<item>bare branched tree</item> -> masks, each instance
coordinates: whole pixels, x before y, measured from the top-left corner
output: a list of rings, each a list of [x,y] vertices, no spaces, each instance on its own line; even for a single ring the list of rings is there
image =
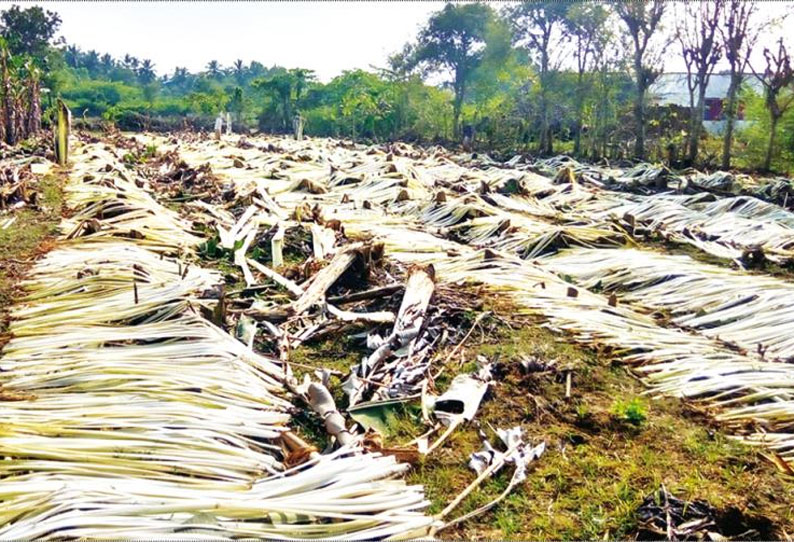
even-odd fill
[[[687,84],[690,100],[690,114],[687,153],[687,161],[690,166],[697,158],[699,142],[704,114],[706,91],[711,75],[722,54],[722,46],[717,33],[725,0],[714,0],[709,2],[700,2],[684,3],[682,8],[676,19],[676,38],[681,46],[682,54],[687,70]]]
[[[758,5],[752,0],[728,0],[723,13],[723,21],[719,28],[721,33],[725,55],[730,67],[730,83],[727,96],[727,104],[725,109],[726,121],[725,130],[723,136],[723,144],[721,166],[724,170],[730,168],[731,162],[731,150],[738,108],[738,93],[743,81],[750,55],[759,34],[761,26],[752,24]]]
[[[794,71],[791,64],[790,56],[781,37],[778,42],[777,53],[773,52],[768,48],[763,49],[766,66],[764,72],[759,74],[751,65],[751,69],[763,86],[765,103],[770,117],[770,126],[769,137],[763,167],[764,172],[770,170],[778,122],[782,116],[794,103],[794,91],[791,87],[794,82]]]
[[[640,159],[645,159],[646,101],[647,90],[662,72],[662,56],[670,42],[669,39],[654,45],[652,39],[660,28],[660,24],[668,4],[663,0],[653,0],[648,2],[640,1],[627,1],[615,3],[614,8],[616,12],[625,25],[633,47],[633,69],[635,80],[635,93],[634,114],[636,127],[635,156]]]

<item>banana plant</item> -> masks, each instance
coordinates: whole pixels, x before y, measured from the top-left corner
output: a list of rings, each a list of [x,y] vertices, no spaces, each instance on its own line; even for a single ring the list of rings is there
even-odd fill
[[[66,165],[68,158],[69,137],[71,125],[71,112],[60,98],[57,101],[57,123],[55,127],[54,140],[55,155],[57,163],[62,166]]]

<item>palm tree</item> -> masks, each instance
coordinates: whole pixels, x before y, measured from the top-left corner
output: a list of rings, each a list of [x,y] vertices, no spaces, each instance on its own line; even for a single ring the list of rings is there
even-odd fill
[[[135,57],[128,54],[126,54],[124,58],[123,63],[124,67],[133,71],[137,70],[139,64],[139,60]]]
[[[176,67],[172,76],[166,79],[165,83],[169,88],[174,89],[184,90],[188,86],[189,80],[190,75],[187,69],[183,67]]]
[[[83,56],[83,64],[90,74],[96,74],[99,68],[100,62],[100,57],[98,52],[94,50],[91,50]]]
[[[245,81],[246,71],[245,65],[241,59],[238,59],[233,62],[232,72],[238,85],[242,87]]]
[[[216,79],[220,79],[222,72],[219,63],[215,60],[211,60],[207,65],[207,73],[210,78]]]
[[[188,73],[187,68],[181,67],[176,67],[173,75],[171,78],[171,82],[177,85],[182,85],[187,81]]]
[[[153,81],[156,77],[154,70],[154,65],[150,59],[144,59],[137,70],[137,74],[139,79],[142,84],[147,84]]]
[[[65,48],[64,53],[65,60],[68,65],[73,68],[79,67],[81,55],[80,49],[74,45],[70,45]]]
[[[115,66],[115,62],[111,56],[106,53],[101,57],[100,61],[102,70],[107,76],[110,72]]]

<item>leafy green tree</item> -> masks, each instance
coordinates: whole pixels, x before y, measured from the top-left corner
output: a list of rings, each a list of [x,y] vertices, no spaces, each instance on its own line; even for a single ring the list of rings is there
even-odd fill
[[[475,140],[479,134],[486,138],[489,146],[508,144],[525,125],[518,111],[518,101],[526,92],[526,84],[533,76],[525,50],[512,48],[512,34],[510,28],[503,20],[496,18],[487,27],[487,42],[480,65],[473,74],[468,98],[464,108],[467,117],[472,118],[476,127]]]
[[[107,54],[101,55],[100,62],[101,68],[104,75],[109,75],[115,66],[115,63],[111,55]]]
[[[231,70],[232,74],[238,86],[242,87],[245,83],[246,77],[246,67],[241,59],[234,60]]]
[[[753,70],[764,89],[764,100],[769,116],[770,122],[767,148],[762,168],[765,171],[769,171],[771,167],[778,124],[784,114],[794,103],[794,70],[792,66],[790,56],[781,37],[778,42],[778,47],[776,53],[768,48],[764,48],[764,56],[766,64],[765,70],[760,74]]]
[[[420,32],[413,59],[414,63],[425,65],[429,72],[451,72],[454,96],[453,105],[453,133],[455,138],[459,138],[461,111],[468,85],[474,72],[481,63],[486,41],[486,32],[488,24],[495,16],[491,7],[480,3],[450,4],[431,16],[427,24]]]
[[[262,63],[256,61],[252,61],[249,65],[247,69],[247,80],[250,81],[250,80],[262,77],[267,74],[267,70]]]
[[[229,101],[229,110],[234,113],[238,124],[242,122],[244,106],[243,92],[242,87],[238,86],[233,89],[232,95]]]
[[[731,165],[732,144],[739,103],[738,99],[739,93],[749,61],[750,54],[763,27],[755,23],[758,17],[758,3],[748,0],[727,0],[723,13],[723,19],[718,27],[721,34],[725,56],[729,64],[730,84],[727,95],[727,101],[725,110],[726,124],[723,136],[723,143],[721,165],[723,169],[728,169]]]
[[[314,74],[312,70],[302,69],[295,69],[287,70],[283,68],[266,78],[256,80],[253,84],[254,87],[262,90],[271,97],[277,103],[281,118],[282,129],[287,131],[291,129],[294,106],[303,96],[309,82],[314,81]]]
[[[9,52],[13,55],[28,55],[39,59],[43,58],[46,50],[60,27],[62,21],[57,13],[34,6],[24,9],[17,5],[14,5],[0,14],[0,32],[6,41]]]
[[[98,74],[100,66],[100,57],[99,53],[95,50],[89,50],[83,57],[82,62],[82,66],[85,67],[88,72],[91,76]]]
[[[593,73],[603,59],[605,50],[614,39],[614,33],[610,31],[607,24],[609,13],[603,5],[595,3],[583,3],[572,4],[567,12],[565,21],[573,43],[573,53],[576,65],[576,88],[574,108],[575,112],[575,130],[573,151],[575,155],[582,155],[582,136],[587,95],[592,91],[594,82]]]
[[[190,104],[193,111],[209,116],[215,116],[225,108],[228,98],[222,91],[215,90],[206,92],[193,92],[188,95],[187,99]]]
[[[70,45],[64,48],[64,57],[66,62],[70,67],[75,68],[79,67],[80,63],[81,53],[79,47],[72,45]]]
[[[150,110],[153,108],[155,100],[159,92],[159,84],[155,81],[151,81],[143,85],[143,94],[144,98],[148,105]]]

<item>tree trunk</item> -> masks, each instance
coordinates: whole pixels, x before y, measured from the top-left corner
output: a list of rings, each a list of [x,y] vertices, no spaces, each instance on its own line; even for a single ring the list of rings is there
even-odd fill
[[[546,153],[546,144],[548,132],[547,102],[545,85],[541,88],[540,101],[540,127],[538,145],[538,151],[541,155]]]
[[[578,75],[577,88],[576,116],[575,127],[575,135],[573,152],[575,156],[579,156],[581,153],[581,140],[583,123],[584,107],[583,75],[580,71]]]
[[[634,107],[634,113],[636,126],[636,135],[634,153],[636,159],[645,160],[645,137],[646,133],[645,120],[645,95],[647,87],[644,71],[642,65],[642,58],[637,45],[635,36],[635,47],[634,64],[637,88]]]
[[[548,37],[546,37],[543,42],[541,51],[540,90],[540,134],[538,150],[542,154],[550,155],[553,151],[552,146],[552,139],[549,124],[549,116],[548,112],[549,106],[548,94],[549,86],[549,67],[548,44]]]
[[[763,166],[763,171],[767,172],[771,170],[771,164],[774,144],[775,140],[776,132],[776,128],[780,117],[779,115],[771,114],[771,124],[767,148]]]
[[[704,117],[705,97],[705,87],[701,81],[699,87],[697,105],[692,112],[689,139],[687,159],[688,165],[693,165],[697,158],[699,147],[699,140],[701,133],[703,117]]]
[[[282,95],[282,107],[284,115],[283,122],[283,127],[285,131],[289,132],[292,121],[290,98],[287,94],[287,96]]]
[[[634,151],[635,158],[641,160],[645,160],[645,108],[644,100],[645,90],[642,86],[642,83],[638,83],[637,95],[635,99],[634,112],[636,126],[636,135]]]
[[[461,101],[456,97],[453,102],[453,139],[457,142],[460,137],[460,125]]]
[[[723,146],[721,164],[721,169],[729,169],[731,166],[731,151],[733,134],[735,125],[735,121],[737,113],[737,97],[738,91],[741,81],[741,76],[733,73],[731,77],[731,81],[728,92],[727,101],[727,107],[726,112],[727,116],[723,140]]]
[[[15,129],[16,123],[16,112],[14,107],[14,103],[8,67],[8,53],[5,50],[0,57],[0,68],[2,71],[2,85],[3,99],[2,106],[4,118],[4,124],[5,140],[7,144],[12,145],[16,144],[16,133]]]

